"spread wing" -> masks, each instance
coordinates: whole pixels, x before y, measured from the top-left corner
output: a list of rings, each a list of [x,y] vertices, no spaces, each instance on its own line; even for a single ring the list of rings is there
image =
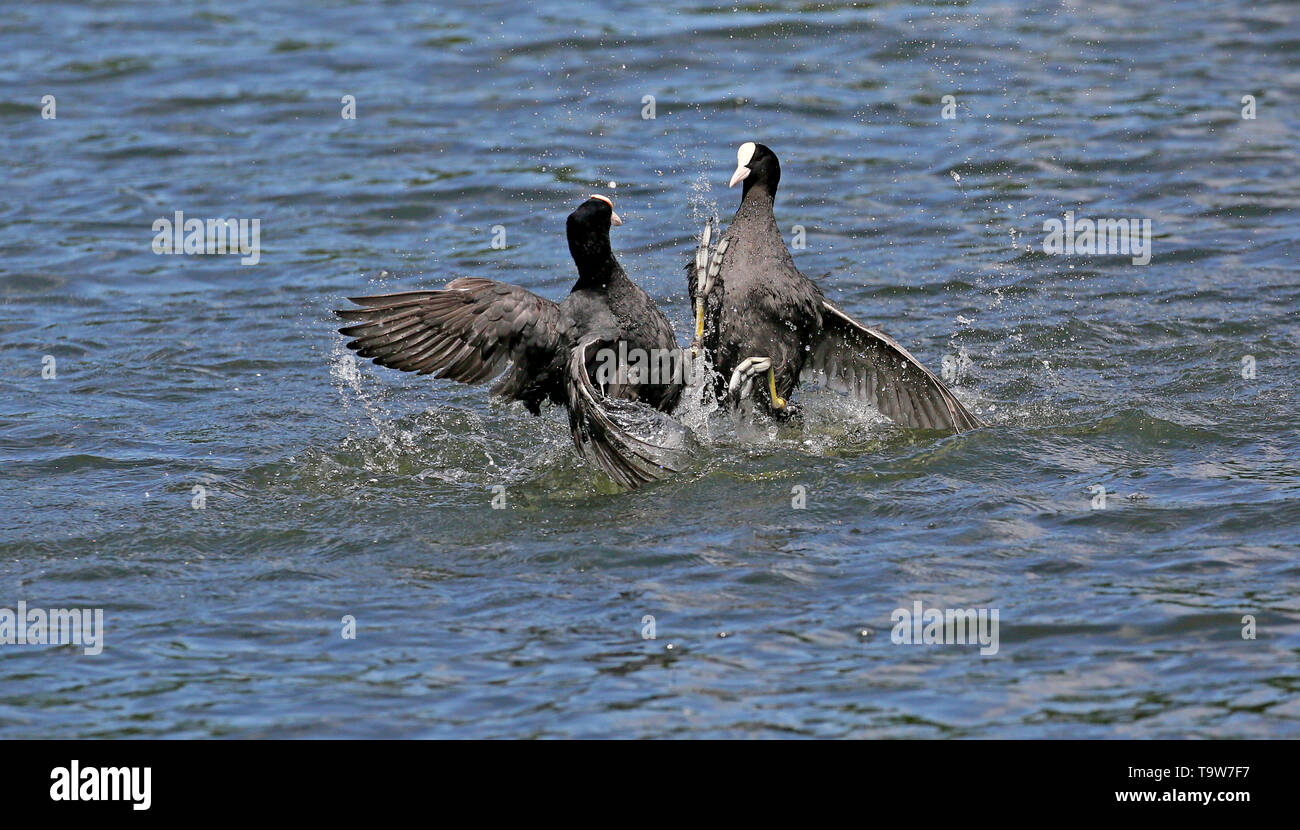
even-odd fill
[[[884,415],[903,427],[960,432],[982,426],[981,422],[960,403],[938,378],[891,337],[859,323],[829,301],[823,301],[823,331],[805,365],[800,381],[823,386],[874,406]]]
[[[346,346],[382,366],[423,374],[434,373],[464,383],[478,383],[500,374],[512,361],[519,370],[528,370],[529,364],[549,361],[560,349],[558,305],[516,286],[475,277],[454,279],[445,289],[350,298],[361,307],[336,311],[343,319],[357,322],[339,330],[353,339]]]
[[[646,403],[607,396],[592,379],[589,370],[596,347],[604,341],[597,337],[588,337],[571,350],[567,367],[566,384],[571,432],[575,445],[583,455],[602,469],[616,482],[627,488],[632,489],[685,469],[694,450],[694,440],[685,426]]]

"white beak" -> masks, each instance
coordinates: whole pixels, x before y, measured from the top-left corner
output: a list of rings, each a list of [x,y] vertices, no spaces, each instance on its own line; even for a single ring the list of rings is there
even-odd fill
[[[611,226],[619,226],[623,224],[621,217],[616,213],[611,211]]]
[[[751,171],[747,166],[740,165],[733,174],[729,182],[728,187],[734,187],[734,185],[748,177]]]

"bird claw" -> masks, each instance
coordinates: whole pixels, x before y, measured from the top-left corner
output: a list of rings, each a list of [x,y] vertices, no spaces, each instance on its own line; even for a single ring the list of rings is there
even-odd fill
[[[696,252],[696,292],[697,298],[711,293],[722,265],[724,255],[729,243],[730,239],[722,239],[711,251],[710,244],[714,230],[714,220],[710,219],[705,223]]]
[[[714,221],[710,218],[705,223],[696,252],[696,292],[696,316],[695,335],[692,344],[692,352],[698,356],[699,352],[698,343],[703,337],[705,304],[707,297],[712,291],[721,268],[725,252],[729,244],[729,239],[722,239],[714,249],[710,252],[710,242],[712,238]]]
[[[785,410],[788,402],[777,394],[773,362],[769,356],[755,356],[746,359],[739,364],[733,372],[728,385],[728,395],[733,406],[738,406],[741,401],[747,399],[753,394],[755,379],[766,372],[769,392],[773,409],[778,412]]]
[[[697,294],[707,293],[706,288],[706,278],[709,264],[710,242],[712,231],[713,220],[709,219],[705,223],[696,252],[696,288]]]
[[[728,393],[734,405],[747,398],[752,394],[755,378],[762,373],[771,369],[772,363],[771,359],[767,357],[750,357],[741,362],[733,371],[728,386]]]
[[[706,277],[703,293],[706,295],[712,292],[717,277],[720,272],[724,256],[731,240],[724,238],[718,244],[714,250],[707,268]]]

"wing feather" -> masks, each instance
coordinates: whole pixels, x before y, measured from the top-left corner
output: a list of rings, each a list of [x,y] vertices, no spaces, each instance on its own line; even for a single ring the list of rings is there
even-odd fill
[[[470,277],[453,280],[445,289],[413,291],[349,298],[360,307],[336,311],[341,318],[353,322],[339,331],[353,339],[345,345],[378,365],[451,379],[464,383],[478,383],[498,375],[513,363],[516,367],[538,357],[548,357],[559,352],[559,306],[524,289],[486,279]],[[510,388],[528,386],[526,377]]]
[[[800,378],[803,382],[826,387],[876,407],[883,414],[903,427],[963,432],[983,425],[947,388],[938,377],[925,367],[893,338],[858,322],[829,301],[823,301],[823,328]]]
[[[602,341],[599,337],[588,337],[571,351],[567,367],[568,410],[572,437],[578,450],[620,485],[630,490],[687,468],[694,447],[694,440],[687,428],[666,414],[645,403],[606,396],[592,380],[588,371],[588,349]]]

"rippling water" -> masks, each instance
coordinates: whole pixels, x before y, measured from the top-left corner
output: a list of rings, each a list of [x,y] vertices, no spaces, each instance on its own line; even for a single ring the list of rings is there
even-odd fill
[[[1300,434],[1297,430],[1300,32],[1294,3],[948,3],[535,3],[527,14],[516,4],[284,3],[280,2],[13,4],[0,15],[0,298],[0,606],[104,608],[105,649],[0,645],[0,736],[441,736],[1300,737]],[[929,366],[969,356],[957,393],[992,425],[959,438],[918,437],[814,395],[804,430],[700,420],[707,443],[694,471],[634,495],[614,493],[574,456],[562,411],[536,419],[466,388],[355,363],[329,312],[349,295],[440,284],[462,274],[508,280],[558,300],[573,280],[562,220],[591,191],[611,193],[624,220],[613,242],[630,274],[665,306],[684,341],[689,322],[683,267],[702,218],[734,212],[738,193],[725,188],[739,142],[767,142],[784,162],[778,222],[807,236],[795,260],[839,305],[896,336]],[[915,603],[1000,610],[1000,650],[892,644],[890,613]],[[152,222],[180,210],[190,217],[260,218],[262,259],[154,255]],[[1154,258],[1044,255],[1043,222],[1063,214],[1151,220]],[[1256,617],[1257,639],[1242,639],[1243,615]],[[344,95],[355,96],[356,120],[341,118]],[[56,118],[41,118],[43,95],[55,96]]]

